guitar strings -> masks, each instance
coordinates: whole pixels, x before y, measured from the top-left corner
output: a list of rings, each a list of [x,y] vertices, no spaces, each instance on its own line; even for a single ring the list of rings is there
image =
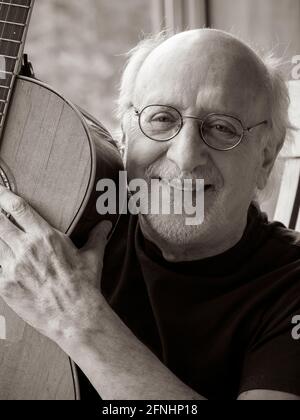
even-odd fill
[[[7,9],[6,16],[5,20],[7,21],[8,20],[9,12],[11,9],[12,0],[9,0],[10,5],[9,5]],[[3,25],[1,36],[1,40],[3,37],[3,36],[5,28],[6,23],[6,21]],[[5,6],[1,3],[0,11],[2,10],[2,6]]]
[[[0,12],[3,11],[3,7],[7,6],[7,10],[5,14],[5,18],[3,15],[3,22],[1,22],[3,25],[1,33],[1,39],[3,39],[5,31],[7,31],[7,38],[13,41],[13,36],[16,35],[20,39],[26,26],[26,23],[29,11],[31,7],[31,2],[25,5],[19,4],[14,3],[14,0],[9,0],[8,4],[7,0],[4,2],[0,2]],[[8,55],[9,49],[9,45],[6,45],[4,49],[5,55]],[[13,27],[14,23],[16,27]],[[10,23],[12,26],[11,28]]]
[[[3,22],[2,21],[1,39],[1,54],[5,61],[5,65],[3,73],[6,75],[3,78],[4,82],[0,83],[0,88],[2,92],[0,104],[0,132],[2,128],[8,101],[10,95],[20,56],[20,44],[22,41],[26,25],[29,12],[32,6],[31,0],[18,3],[14,0],[9,0],[9,4],[7,0],[4,2],[0,1],[0,11]],[[5,9],[6,6],[7,8],[6,12],[2,14]],[[8,42],[2,42],[3,40],[8,40]],[[14,37],[17,38],[14,44]],[[13,62],[9,62],[8,60],[13,60]]]
[[[5,108],[5,104],[1,103],[1,107],[0,118],[1,126],[2,128],[2,124],[4,115]],[[7,20],[9,15],[9,12],[11,8],[12,0],[9,0],[10,5],[8,6],[6,14],[6,18],[3,20]],[[6,23],[4,23],[3,26],[1,35],[1,39],[3,38],[4,30],[5,32],[5,27]],[[2,6],[5,6],[1,3],[0,11],[2,10]],[[5,78],[7,81],[7,74]],[[6,66],[5,69],[6,71]],[[6,53],[5,55],[7,55]]]

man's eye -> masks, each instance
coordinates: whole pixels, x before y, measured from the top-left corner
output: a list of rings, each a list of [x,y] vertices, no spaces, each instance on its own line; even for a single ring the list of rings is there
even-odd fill
[[[217,124],[212,128],[214,128],[219,131],[225,133],[227,133],[234,134],[234,130],[231,129],[227,126],[221,124]]]
[[[151,122],[162,123],[171,123],[175,122],[175,120],[173,116],[168,114],[156,114],[158,115],[154,115],[151,119]]]

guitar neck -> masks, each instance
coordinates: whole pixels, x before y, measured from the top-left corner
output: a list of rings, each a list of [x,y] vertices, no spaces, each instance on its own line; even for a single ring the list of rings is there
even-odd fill
[[[10,99],[12,92],[16,75],[19,73],[21,67],[25,41],[32,10],[34,4],[34,0],[10,0],[2,1],[0,0],[0,136],[1,136],[7,113]]]

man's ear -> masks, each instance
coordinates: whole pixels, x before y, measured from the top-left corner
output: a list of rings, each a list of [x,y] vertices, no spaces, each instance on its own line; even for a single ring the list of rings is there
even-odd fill
[[[257,183],[257,188],[262,191],[265,187],[276,160],[282,148],[285,138],[285,134],[284,137],[277,143],[271,139],[268,140],[263,151],[263,156],[261,168],[258,172]]]
[[[121,151],[121,155],[123,162],[123,163],[126,168],[127,157],[127,153],[128,143],[127,138],[124,121],[121,124],[121,142],[122,146]]]
[[[126,136],[124,128],[124,122],[122,122],[121,125],[121,134],[122,132],[121,141],[122,145],[124,145],[126,141]]]

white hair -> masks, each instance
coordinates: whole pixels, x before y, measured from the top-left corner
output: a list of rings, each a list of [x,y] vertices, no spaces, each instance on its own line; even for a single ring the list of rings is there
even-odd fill
[[[289,148],[293,138],[293,130],[296,128],[290,123],[289,114],[290,99],[287,84],[282,69],[283,60],[275,57],[272,53],[266,54],[250,46],[243,42],[255,55],[258,60],[263,64],[265,71],[265,84],[266,92],[269,98],[270,114],[270,126],[267,132],[267,141],[273,142],[275,148],[279,151],[284,145]],[[120,92],[117,107],[117,113],[119,120],[123,120],[127,112],[132,106],[132,96],[134,92],[136,80],[139,72],[146,59],[151,53],[154,50],[173,35],[166,30],[157,34],[149,36],[138,43],[139,44],[127,54],[128,58],[122,77],[120,87]],[[270,176],[267,187],[262,191],[256,191],[256,198],[260,203],[271,197],[274,186],[274,183],[278,182],[278,173],[275,166]],[[239,38],[225,32],[223,32],[227,36],[229,36],[241,42]],[[218,30],[212,29],[205,29],[208,30],[222,32]]]

